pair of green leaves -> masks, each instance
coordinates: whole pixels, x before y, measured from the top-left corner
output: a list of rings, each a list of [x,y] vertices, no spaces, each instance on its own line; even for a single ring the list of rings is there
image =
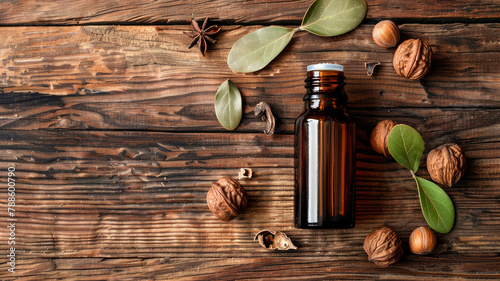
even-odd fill
[[[390,133],[387,141],[389,150],[393,158],[404,167],[410,170],[417,184],[421,207],[424,217],[431,228],[440,233],[446,233],[450,232],[454,224],[455,218],[455,212],[453,204],[451,200],[444,190],[432,182],[419,177],[415,175],[419,167],[421,157],[424,150],[424,141],[418,132],[410,126],[400,124],[395,126]]]
[[[227,62],[230,68],[236,72],[245,73],[257,71],[263,68],[271,62],[287,46],[295,32],[300,30],[304,30],[320,36],[334,36],[346,33],[357,27],[362,21],[366,15],[367,7],[365,0],[316,0],[310,6],[303,19],[301,26],[295,29],[291,29],[277,26],[273,26],[262,28],[243,37],[237,41],[230,51]],[[241,96],[237,87],[227,80],[220,86],[215,98],[215,108],[217,117],[222,126],[228,130],[232,130],[236,128],[241,120],[242,114]]]
[[[260,70],[270,63],[287,46],[295,32],[305,30],[317,35],[329,37],[343,34],[348,32],[357,27],[362,21],[366,15],[367,7],[365,0],[316,0],[309,8],[304,17],[301,26],[295,29],[291,29],[283,27],[275,26],[266,27],[253,32],[239,39],[232,48],[229,54],[227,61],[228,66],[234,71],[242,73],[254,72]]]

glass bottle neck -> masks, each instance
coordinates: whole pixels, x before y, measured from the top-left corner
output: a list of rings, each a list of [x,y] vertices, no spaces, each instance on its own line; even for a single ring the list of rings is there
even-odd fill
[[[347,103],[347,99],[337,99],[322,95],[306,95],[304,98],[305,104],[305,108],[308,109],[326,110],[330,109],[345,108]]]
[[[306,109],[316,109],[323,110],[321,109],[341,108],[345,107],[348,99],[344,89],[344,76],[342,71],[330,70],[316,70],[312,71],[308,71],[307,76],[305,88],[307,89],[307,93],[304,98]]]

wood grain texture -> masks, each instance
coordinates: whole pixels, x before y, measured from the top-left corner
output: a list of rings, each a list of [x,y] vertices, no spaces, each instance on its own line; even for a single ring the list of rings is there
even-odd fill
[[[458,108],[468,107],[479,109],[499,107],[498,83],[499,55],[495,51],[497,41],[488,38],[500,32],[500,24],[468,24],[430,25],[410,24],[401,26],[406,38],[425,36],[435,50],[434,65],[430,74],[420,81],[412,81],[397,75],[392,66],[393,51],[377,47],[369,38],[372,26],[362,26],[350,34],[336,38],[321,38],[305,33],[298,34],[284,53],[262,72],[247,75],[232,73],[224,61],[232,44],[243,35],[256,29],[252,27],[231,26],[226,28],[214,49],[204,58],[195,51],[185,49],[189,39],[181,33],[186,27],[174,26],[170,29],[158,31],[156,27],[107,27],[103,26],[81,27],[7,27],[0,30],[6,40],[0,46],[3,68],[0,86],[4,93],[0,102],[0,122],[4,128],[30,129],[35,128],[94,129],[140,129],[146,127],[152,130],[214,130],[220,128],[214,116],[213,97],[220,83],[229,78],[237,85],[243,94],[245,118],[240,129],[255,129],[262,125],[250,115],[257,102],[265,101],[273,107],[286,132],[290,132],[292,121],[302,110],[303,82],[304,70],[307,64],[320,61],[336,61],[346,65],[347,87],[350,97],[350,108],[357,110],[369,109],[388,110],[401,107],[422,108]],[[364,62],[381,61],[382,65],[372,77],[365,75]]]
[[[500,280],[500,101],[499,2],[491,0],[455,1],[369,1],[367,18],[355,31],[329,39],[299,31],[281,55],[262,71],[250,74],[234,74],[225,64],[231,46],[244,35],[269,24],[297,27],[311,1],[55,1],[14,0],[0,2],[0,207],[0,275],[1,280],[399,280]],[[301,230],[293,228],[293,122],[303,109],[305,66],[319,62],[344,63],[350,108],[357,121],[356,228],[348,230]],[[415,183],[408,172],[395,162],[375,153],[369,145],[370,130],[383,118],[410,125],[421,133],[427,146],[417,175],[429,179],[425,166],[426,154],[433,148],[448,141],[458,143],[464,150],[469,164],[465,176],[452,188],[445,188],[456,208],[456,225],[449,234],[438,234],[438,248],[428,256],[412,255],[406,245],[412,229],[426,224],[422,215]],[[370,37],[374,24],[383,18],[397,21],[404,39],[420,37],[430,43],[434,52],[432,71],[420,82],[398,77],[392,66],[393,49],[379,48]],[[240,180],[249,195],[249,205],[242,215],[230,222],[220,222],[207,208],[205,197],[210,185],[222,176],[236,177],[241,167],[252,168],[255,177]],[[369,262],[361,246],[368,232],[385,225],[394,228],[406,247],[402,261],[384,270]],[[212,101],[218,86],[228,78],[242,91],[244,106],[243,123],[234,131],[225,131],[216,120]],[[189,30],[188,20],[207,16],[224,28],[205,57],[186,48],[190,40],[183,32]],[[8,272],[7,185],[7,167],[16,168],[16,274]],[[268,252],[252,239],[262,229],[284,230],[298,247],[298,251]],[[253,115],[253,107],[262,100],[270,104],[277,119],[276,135],[264,136],[264,123]],[[382,62],[373,77],[366,76],[365,62]]]
[[[285,280],[322,280],[326,279],[359,280],[384,280],[388,270],[373,266],[366,268],[366,261],[358,259],[336,260],[328,258],[321,258],[314,261],[307,258],[288,257],[283,253],[278,253],[266,258],[232,258],[228,259],[220,258],[210,258],[195,260],[160,258],[139,259],[133,258],[112,259],[96,258],[74,259],[28,259],[25,263],[25,268],[22,272],[26,280],[35,280],[40,277],[46,280],[79,280],[83,278],[95,280],[234,280],[262,279]],[[460,264],[445,258],[424,257],[419,257],[420,262],[413,257],[402,260],[399,268],[393,268],[391,280],[443,280],[444,275],[435,272],[445,272],[454,279],[493,280],[498,277],[497,272],[497,260],[493,258],[488,258],[478,261],[473,257],[463,257],[472,259],[469,264]],[[251,273],[254,278],[247,278]],[[431,268],[425,264],[432,264]]]
[[[379,269],[374,266],[360,270],[360,266],[367,262],[362,260],[342,260],[320,259],[313,262],[307,258],[299,258],[287,257],[283,254],[275,254],[271,258],[230,259],[210,258],[197,261],[181,259],[158,258],[142,259],[104,259],[100,258],[86,259],[30,259],[26,261],[27,269],[22,272],[27,276],[26,280],[34,280],[38,277],[47,280],[77,280],[84,278],[95,280],[139,280],[224,280],[247,279],[250,272],[255,277],[250,279],[297,280],[336,279],[351,280],[382,280],[388,269]],[[493,280],[496,276],[496,263],[494,259],[486,259],[480,262],[473,261],[469,265],[458,264],[448,259],[438,259],[427,257],[420,257],[428,263],[435,264],[430,268],[423,268],[425,263],[415,266],[416,261],[412,259],[403,260],[399,263],[405,265],[393,270],[392,280],[443,280],[443,274],[436,274],[434,270],[439,269],[456,279]],[[452,267],[444,267],[443,264],[454,263]],[[346,268],[344,272],[338,268]],[[480,269],[482,273],[475,271]]]
[[[363,106],[399,106],[402,98],[419,106],[460,106],[473,104],[487,106],[498,106],[499,99],[496,93],[498,61],[497,41],[492,39],[500,32],[500,24],[466,24],[432,25],[408,24],[400,26],[404,39],[420,37],[429,42],[435,54],[433,59],[434,65],[429,75],[419,82],[406,79],[397,75],[393,69],[392,62],[394,49],[384,49],[375,45],[371,38],[372,25],[364,25],[349,34],[332,38],[324,38],[303,32],[299,32],[282,54],[265,69],[257,73],[244,75],[233,73],[226,65],[227,56],[232,45],[241,37],[261,27],[226,26],[217,38],[219,42],[208,53],[206,59],[195,51],[186,49],[191,39],[181,33],[190,27],[174,26],[160,30],[153,26],[29,27],[7,27],[0,30],[2,37],[7,39],[0,46],[0,53],[4,70],[0,83],[5,92],[30,90],[50,94],[77,94],[107,93],[107,101],[139,101],[143,99],[174,98],[173,94],[184,94],[180,101],[199,101],[207,91],[211,97],[221,83],[229,78],[248,95],[257,94],[266,95],[273,94],[273,88],[279,89],[282,98],[292,94],[303,94],[303,79],[305,66],[315,62],[334,61],[345,64],[348,79],[349,91],[356,94],[351,100],[362,99]],[[373,77],[367,77],[364,63],[379,60],[382,64]],[[202,102],[212,102],[211,98],[203,98]],[[126,98],[121,98],[116,94],[127,94]],[[478,96],[476,101],[468,100]]]
[[[210,17],[214,19],[246,24],[288,22],[300,23],[312,0],[286,1],[276,1],[256,0],[244,1],[240,0],[232,1],[196,1],[162,0],[157,1],[143,0],[137,1],[129,0],[117,1],[113,0],[95,1],[76,0],[72,1],[68,0],[53,1],[49,0],[13,0],[0,3],[0,24],[61,24],[70,25],[79,24],[128,23],[141,24],[181,22],[187,23],[193,17],[197,18]],[[378,20],[383,19],[405,20],[418,18],[427,20],[452,21],[459,19],[470,21],[475,20],[494,20],[500,12],[500,4],[494,0],[476,0],[472,1],[460,0],[453,1],[423,0],[417,2],[409,0],[391,1],[373,0],[368,2],[369,9],[366,18]]]
[[[25,258],[91,257],[114,258],[118,257],[221,258],[238,258],[268,257],[252,239],[261,228],[277,228],[287,232],[302,249],[286,255],[299,258],[320,256],[342,259],[347,252],[359,258],[364,256],[360,246],[369,230],[387,224],[397,229],[403,240],[407,240],[411,230],[425,223],[421,214],[415,184],[408,173],[397,164],[373,153],[367,146],[366,132],[359,132],[357,175],[357,226],[355,230],[297,230],[292,227],[293,191],[293,141],[290,135],[278,135],[271,138],[249,134],[188,134],[141,132],[130,133],[116,132],[67,131],[62,138],[59,131],[4,131],[1,145],[5,152],[0,169],[5,172],[10,165],[16,168],[16,179],[18,229],[16,239],[21,246],[19,256]],[[500,181],[498,176],[489,176],[486,181],[482,171],[498,172],[500,155],[482,152],[483,145],[463,145],[469,160],[469,167],[466,177],[454,189],[446,189],[456,205],[458,220],[452,233],[439,236],[439,247],[434,254],[438,256],[461,255],[495,256],[499,253],[498,236],[486,236],[479,233],[498,233],[500,229],[498,212],[500,192],[496,187]],[[204,199],[211,183],[221,176],[236,176],[239,167],[249,167],[254,170],[255,178],[240,181],[250,196],[250,207],[233,222],[223,223],[210,213]],[[424,168],[419,174],[429,177]],[[493,139],[498,137],[489,130]]]

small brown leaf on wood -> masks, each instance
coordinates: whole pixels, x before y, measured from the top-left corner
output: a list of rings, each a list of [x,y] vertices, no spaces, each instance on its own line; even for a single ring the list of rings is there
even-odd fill
[[[265,128],[264,133],[269,136],[274,134],[275,124],[275,119],[272,113],[271,107],[266,103],[265,102],[261,102],[256,105],[254,112],[255,116],[260,116],[262,120],[266,123],[266,127]]]

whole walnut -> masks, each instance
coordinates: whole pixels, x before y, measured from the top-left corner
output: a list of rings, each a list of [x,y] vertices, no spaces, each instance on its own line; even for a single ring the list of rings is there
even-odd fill
[[[425,76],[430,69],[432,60],[432,49],[428,43],[418,38],[419,39],[409,39],[400,44],[395,53],[393,60],[393,65],[397,73],[402,76],[415,80],[418,80]]]
[[[387,143],[388,137],[392,129],[396,124],[396,122],[389,120],[384,120],[379,122],[373,130],[370,139],[370,143],[373,149],[377,152],[389,158],[390,154]]]
[[[402,245],[401,241],[394,230],[387,227],[382,227],[384,228],[377,229],[371,232],[365,239],[363,247],[365,251],[368,255],[368,260],[373,262],[377,265],[381,267],[387,267],[392,264],[396,263],[402,256],[404,251]]]
[[[206,198],[209,209],[214,214],[220,219],[224,221],[229,221],[241,214],[248,203],[247,194],[246,192],[237,181],[227,177],[221,177],[218,182],[212,184],[211,188],[208,192]]]
[[[463,175],[466,169],[466,159],[461,147],[453,143],[447,143],[432,150],[427,157],[427,169],[432,179],[438,183],[446,185],[450,187],[458,181]]]

